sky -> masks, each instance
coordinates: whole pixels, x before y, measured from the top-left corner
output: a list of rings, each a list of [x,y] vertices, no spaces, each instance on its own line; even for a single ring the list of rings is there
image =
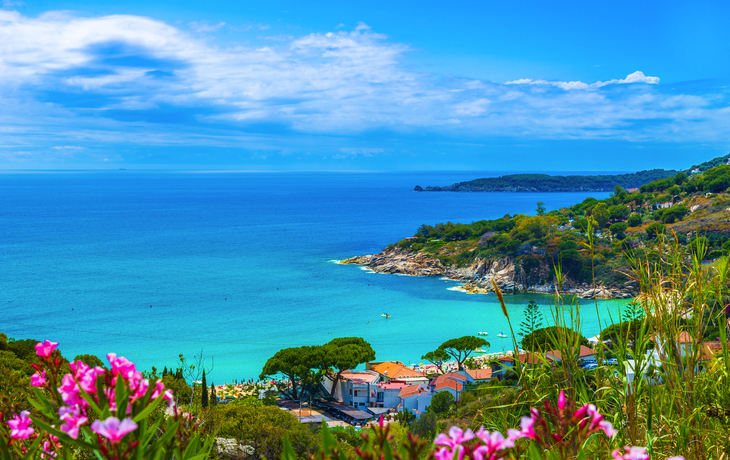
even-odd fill
[[[683,168],[730,152],[730,3],[725,1],[618,1],[607,3],[576,1],[365,2],[225,1],[0,0],[0,170],[95,169],[331,170],[629,171],[656,168]]]

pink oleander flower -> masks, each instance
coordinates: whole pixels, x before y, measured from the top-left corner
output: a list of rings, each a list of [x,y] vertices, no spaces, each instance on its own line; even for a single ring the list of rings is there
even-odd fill
[[[63,401],[70,406],[78,405],[84,407],[87,405],[86,401],[81,397],[79,387],[71,374],[66,374],[62,379],[61,386],[57,389],[60,394]]]
[[[603,430],[608,437],[612,437],[616,434],[616,430],[615,430],[610,422],[603,420],[605,415],[599,414],[595,405],[589,404],[587,412],[591,419],[589,428],[590,432],[596,429]]]
[[[100,367],[96,367],[92,368],[79,360],[70,364],[70,367],[73,373],[73,376],[78,383],[78,386],[87,393],[92,394],[96,393],[96,378],[104,373],[104,369]]]
[[[520,437],[525,437],[537,441],[539,440],[538,436],[534,429],[535,417],[530,417],[524,416],[521,420],[521,426]],[[514,439],[518,439],[515,436],[510,436]],[[516,433],[513,434],[516,435]]]
[[[482,426],[475,434],[477,438],[479,438],[487,449],[489,454],[490,455],[496,451],[514,447],[514,440],[509,437],[506,440],[501,433],[497,431],[492,432],[491,434]]]
[[[131,420],[131,418],[127,418],[121,421],[115,417],[110,417],[103,421],[97,420],[92,423],[91,428],[92,431],[106,438],[113,443],[117,443],[127,434],[137,429],[138,425]]]
[[[617,449],[612,452],[612,455],[615,460],[650,460],[650,456],[647,452],[647,447],[628,447],[628,446],[624,448],[627,453],[622,453],[621,449]]]
[[[558,410],[562,411],[565,410],[567,403],[566,397],[564,391],[561,390],[558,399]]]
[[[134,364],[123,357],[117,357],[115,353],[109,353],[107,357],[110,363],[112,375],[115,376],[121,374],[123,378],[127,380],[135,378],[141,379],[141,373],[138,372]]]
[[[37,373],[39,372],[34,373],[31,377],[31,385],[37,387],[41,387],[45,385],[47,381],[46,378],[46,372],[45,370],[41,373]]]
[[[475,436],[473,432],[469,429],[465,432],[457,427],[453,426],[449,431],[449,435],[439,434],[434,442],[434,444],[448,447],[453,448],[460,445],[464,442],[472,440]]]
[[[462,460],[464,457],[464,447],[460,445],[457,445],[455,450],[453,451],[447,447],[443,447],[436,452],[435,455],[436,460],[455,460],[453,459]]]
[[[34,430],[30,425],[32,424],[32,420],[29,417],[30,413],[27,411],[22,411],[19,416],[16,414],[12,419],[7,422],[11,430],[10,434],[12,439],[28,439]]]
[[[71,438],[77,439],[80,427],[88,421],[88,418],[81,414],[80,413],[77,407],[63,407],[59,409],[60,420],[66,422],[60,427],[61,431],[66,432]]]
[[[49,357],[58,345],[58,343],[50,342],[48,339],[44,342],[40,342],[35,345],[36,350],[39,357]]]

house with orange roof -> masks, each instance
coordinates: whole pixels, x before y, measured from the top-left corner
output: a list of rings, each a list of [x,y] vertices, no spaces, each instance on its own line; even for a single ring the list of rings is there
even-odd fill
[[[578,353],[577,360],[594,360],[594,351],[590,348],[580,344],[580,350],[579,348]],[[547,352],[546,351],[546,356],[550,358],[554,361],[558,362],[562,360],[561,352],[557,350],[552,350]]]
[[[487,382],[491,379],[492,375],[492,371],[491,367],[486,369],[476,369],[472,370],[470,369],[465,371],[471,378],[473,382],[471,383],[482,383]]]
[[[537,365],[542,365],[547,362],[551,362],[555,360],[555,358],[545,354],[534,352],[529,352],[518,355],[518,358],[522,366],[528,368]],[[501,356],[494,362],[491,365],[492,376],[496,377],[500,380],[502,380],[507,372],[513,368],[515,364],[515,359],[511,356]]]
[[[406,410],[411,411],[414,415],[419,416],[426,411],[430,404],[433,394],[427,384],[421,383],[417,383],[402,389],[398,395],[401,401],[400,405],[398,407],[398,411]]]
[[[428,383],[428,378],[423,372],[417,371],[406,366],[403,363],[395,361],[387,361],[383,362],[374,362],[366,364],[366,369],[376,372],[381,376],[383,382],[387,382],[391,380],[398,380],[407,382],[412,384],[421,383]]]

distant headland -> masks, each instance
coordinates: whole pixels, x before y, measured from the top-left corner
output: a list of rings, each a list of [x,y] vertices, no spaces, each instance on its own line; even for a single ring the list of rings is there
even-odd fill
[[[568,176],[541,174],[514,174],[497,177],[476,179],[444,186],[428,186],[424,188],[417,184],[413,190],[419,192],[441,191],[462,192],[608,192],[613,191],[617,185],[628,190],[637,189],[642,185],[658,180],[670,178],[681,172],[688,175],[705,171],[713,167],[726,163],[730,155],[726,155],[692,167],[684,171],[660,169],[645,170],[633,173],[610,175],[572,175]]]

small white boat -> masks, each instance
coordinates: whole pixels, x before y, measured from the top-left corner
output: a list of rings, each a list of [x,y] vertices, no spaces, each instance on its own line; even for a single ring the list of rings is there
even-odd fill
[[[500,338],[504,338],[508,337],[507,335],[502,332],[501,332],[496,336]]]
[[[488,334],[488,332],[478,332],[478,335],[481,336],[487,336]]]
[[[392,317],[388,314],[385,313],[380,316],[387,318],[388,318]]]

